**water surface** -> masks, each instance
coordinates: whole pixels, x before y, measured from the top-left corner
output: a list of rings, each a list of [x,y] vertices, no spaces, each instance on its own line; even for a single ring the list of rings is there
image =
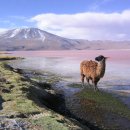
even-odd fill
[[[72,77],[70,78],[65,78],[70,82],[80,82],[80,75],[79,66],[81,61],[84,60],[94,60],[95,57],[99,55],[103,55],[109,57],[111,57],[107,60],[106,65],[106,71],[105,75],[99,82],[98,87],[100,88],[128,93],[130,93],[130,51],[129,49],[127,50],[97,50],[69,51],[23,51],[11,52],[12,54],[10,55],[21,56],[26,58],[26,59],[19,61],[15,61],[13,62],[17,68],[30,69],[42,71],[48,71],[59,74],[59,75],[67,77]]]

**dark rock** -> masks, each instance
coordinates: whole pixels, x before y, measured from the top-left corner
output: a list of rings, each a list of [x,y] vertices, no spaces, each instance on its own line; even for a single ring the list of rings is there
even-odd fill
[[[9,118],[16,118],[14,117],[16,116],[13,115],[9,116]]]
[[[51,84],[44,82],[40,82],[38,83],[37,83],[39,87],[46,89],[51,89]]]
[[[6,84],[11,84],[11,82],[10,81],[6,81]]]
[[[16,70],[17,73],[22,74],[23,74],[23,70],[18,68]]]
[[[23,87],[20,89],[24,92],[30,91],[29,90],[29,88]]]
[[[6,82],[7,81],[4,77],[0,77],[0,82]]]
[[[26,117],[28,116],[23,113],[20,114],[16,116],[19,118],[28,118]]]
[[[24,77],[21,77],[21,81],[28,81],[28,79]]]
[[[4,88],[2,90],[3,93],[10,93],[10,89]]]
[[[27,115],[23,113],[19,113],[21,114],[13,115],[11,115],[8,117],[12,119],[13,118],[27,118]]]
[[[11,90],[12,89],[16,86],[14,85],[10,85],[9,89]]]
[[[4,64],[4,66],[5,68],[10,70],[13,71],[14,69],[14,68],[7,64]]]

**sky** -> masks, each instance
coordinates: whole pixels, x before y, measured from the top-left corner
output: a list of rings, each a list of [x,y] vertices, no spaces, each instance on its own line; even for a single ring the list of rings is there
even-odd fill
[[[2,32],[9,29],[20,28],[33,27],[38,28],[51,33],[64,37],[72,39],[77,39],[100,40],[130,40],[130,0],[1,0],[0,3],[0,32]]]

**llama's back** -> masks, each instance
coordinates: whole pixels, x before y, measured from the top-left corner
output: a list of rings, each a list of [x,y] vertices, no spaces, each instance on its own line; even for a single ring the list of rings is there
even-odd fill
[[[88,61],[84,60],[86,61],[82,61],[80,65],[80,72],[82,76],[82,74],[89,78],[90,77],[91,78],[95,76],[96,74],[96,70],[98,63],[94,61]]]

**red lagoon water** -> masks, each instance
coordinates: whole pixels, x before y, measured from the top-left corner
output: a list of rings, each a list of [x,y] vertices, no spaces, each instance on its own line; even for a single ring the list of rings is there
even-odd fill
[[[130,50],[88,50],[85,50],[81,51],[21,51],[9,52],[13,54],[10,54],[16,56],[27,57],[23,60],[19,61],[13,61],[13,64],[15,64],[17,68],[22,68],[26,69],[30,68],[34,70],[35,70],[39,69],[40,71],[45,70],[60,74],[60,75],[67,76],[69,76],[68,75],[72,77],[71,80],[75,82],[80,82],[80,75],[79,66],[81,61],[85,59],[90,60],[90,59],[94,60],[95,57],[99,55],[103,55],[109,57],[110,57],[107,62],[106,67],[106,72],[104,77],[100,81],[100,87],[105,87],[109,89],[120,90],[127,90],[127,92],[130,91]]]
[[[72,57],[80,59],[93,59],[97,56],[99,55],[103,55],[109,57],[110,57],[109,60],[110,61],[114,62],[113,61],[117,62],[124,63],[124,62],[130,64],[130,52],[129,48],[128,50],[79,50],[63,51],[15,51],[11,52],[10,51],[11,55],[24,57]]]

